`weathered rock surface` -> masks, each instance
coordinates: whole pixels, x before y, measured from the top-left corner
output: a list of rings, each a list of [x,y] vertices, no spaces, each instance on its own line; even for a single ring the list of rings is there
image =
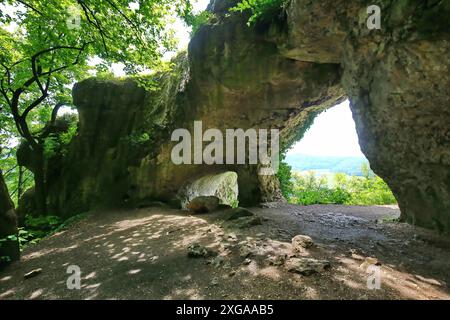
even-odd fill
[[[297,273],[305,276],[309,276],[315,274],[323,272],[330,269],[331,265],[329,261],[324,260],[320,260],[309,258],[291,258],[286,261],[285,264],[286,269],[290,272]]]
[[[232,223],[233,227],[240,229],[245,229],[254,227],[260,225],[262,225],[263,221],[260,217],[256,216],[251,216],[249,217],[243,217],[233,221]]]
[[[244,208],[238,207],[240,208],[235,208],[228,210],[225,214],[225,218],[227,221],[231,221],[246,217],[252,217],[255,215],[249,210]]]
[[[60,171],[61,180],[50,187],[50,205],[52,212],[68,215],[98,207],[116,206],[125,203],[134,203],[147,199],[167,201],[174,198],[182,187],[203,177],[230,171],[237,172],[240,204],[246,206],[258,204],[263,201],[282,201],[278,180],[275,176],[260,176],[258,165],[175,165],[170,158],[174,143],[169,140],[174,128],[185,128],[192,132],[194,121],[202,119],[204,128],[216,128],[221,130],[237,128],[248,129],[281,129],[283,144],[288,144],[298,139],[317,113],[333,105],[345,96],[340,86],[340,72],[338,64],[319,64],[297,61],[283,55],[273,41],[271,29],[248,28],[246,16],[234,14],[229,17],[223,17],[216,24],[203,26],[191,42],[189,49],[189,57],[183,56],[176,61],[178,67],[171,73],[158,76],[159,90],[148,92],[131,79],[126,81],[89,79],[76,85],[73,94],[80,117],[79,133]]]
[[[359,136],[362,149],[370,161],[372,167],[390,186],[397,198],[402,212],[402,219],[416,225],[432,228],[450,234],[450,97],[448,88],[450,87],[450,21],[450,1],[424,1],[419,3],[415,1],[388,1],[383,6],[382,31],[371,33],[360,24],[354,25],[350,30],[345,42],[343,62],[344,71],[343,84],[351,99],[351,105]]]
[[[201,196],[203,197],[198,197],[189,202],[187,206],[187,209],[195,213],[210,213],[215,211],[218,209],[220,201],[217,197],[211,196],[205,197],[207,196]]]
[[[232,171],[238,174],[239,200],[241,205],[248,206],[264,201],[278,201],[282,199],[276,177],[261,177],[256,166],[197,165],[177,166],[171,162],[170,155],[173,144],[169,137],[174,128],[185,128],[192,132],[194,120],[202,119],[204,128],[281,129],[283,147],[299,139],[317,114],[349,96],[362,148],[375,172],[387,181],[399,201],[404,220],[450,234],[450,121],[448,89],[450,85],[449,1],[388,0],[381,4],[382,13],[381,30],[369,30],[366,23],[370,1],[326,0],[322,1],[292,0],[286,8],[286,18],[251,27],[246,26],[248,16],[235,13],[227,16],[226,9],[234,2],[215,0],[209,8],[217,15],[214,24],[203,26],[191,41],[188,57],[179,57],[175,72],[157,76],[161,89],[148,92],[133,81],[108,81],[91,79],[76,85],[73,99],[80,113],[80,131],[60,171],[61,180],[50,187],[52,211],[70,215],[99,206],[110,206],[145,199],[170,200],[185,185],[207,175]]]
[[[18,231],[17,224],[17,219],[16,214],[14,209],[14,205],[10,198],[5,181],[4,180],[2,172],[0,170],[0,239],[2,240],[0,244],[0,268],[4,267],[8,262],[15,261],[20,259],[20,254],[19,245],[17,240],[8,240],[7,237],[12,236],[17,236]]]
[[[205,258],[212,257],[217,255],[217,252],[216,252],[197,243],[194,243],[189,245],[187,249],[188,255],[188,257],[193,258]]]
[[[305,249],[311,248],[314,244],[314,243],[311,237],[303,235],[297,235],[292,239],[292,243],[293,251],[297,252],[301,252]]]
[[[189,203],[195,198],[201,196],[212,196],[218,198],[221,205],[222,204],[232,206],[238,202],[238,175],[234,172],[226,172],[215,175],[208,175],[188,184],[180,190],[177,196],[181,201],[183,208],[186,208]]]

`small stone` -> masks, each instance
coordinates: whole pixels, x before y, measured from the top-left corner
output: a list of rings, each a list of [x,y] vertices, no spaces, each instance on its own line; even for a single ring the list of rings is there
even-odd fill
[[[217,258],[212,259],[211,264],[213,267],[218,268],[223,264],[225,260],[224,257],[220,256],[215,257]]]
[[[219,282],[217,278],[213,278],[210,284],[212,285],[210,286],[215,286],[219,285]]]
[[[269,264],[273,266],[280,266],[284,265],[286,258],[283,256],[272,256],[268,258],[268,260]]]
[[[221,244],[222,248],[225,250],[232,248],[234,246],[230,243],[226,242],[226,243]]]
[[[351,254],[351,258],[355,260],[364,260],[364,257],[360,255],[356,254]]]
[[[325,271],[331,268],[331,263],[326,260],[318,260],[310,258],[293,258],[286,261],[286,267],[289,272],[297,273],[305,276],[309,276],[315,274]]]
[[[247,244],[242,246],[241,246],[239,250],[240,256],[244,258],[248,258],[250,256],[254,254],[254,248],[251,246]]]
[[[242,264],[245,265],[250,265],[252,261],[252,260],[248,258],[244,260]]]
[[[43,268],[37,268],[39,269],[35,269],[25,274],[24,277],[26,279],[30,279],[35,277],[41,274],[43,270],[41,269]]]
[[[297,252],[301,252],[305,249],[307,249],[313,246],[315,244],[314,243],[311,237],[303,235],[298,235],[292,239],[292,242],[293,250]]]
[[[382,264],[378,261],[378,259],[371,257],[366,257],[364,261],[360,266],[361,269],[365,270],[370,266],[372,265],[379,266]]]
[[[201,244],[193,243],[195,244],[190,244],[188,247],[188,257],[193,258],[205,258],[213,256],[217,255],[216,254],[215,252],[205,247],[200,245]]]

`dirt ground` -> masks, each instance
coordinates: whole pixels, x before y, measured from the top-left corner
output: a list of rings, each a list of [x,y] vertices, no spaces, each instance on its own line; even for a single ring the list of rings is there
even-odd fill
[[[268,204],[261,208],[250,209],[263,220],[263,224],[241,230],[225,221],[221,213],[193,216],[185,212],[164,208],[151,208],[111,212],[97,212],[65,231],[44,240],[25,251],[21,262],[13,264],[0,274],[0,299],[450,299],[450,239],[436,236],[432,232],[404,224],[387,221],[398,216],[400,211],[394,207],[297,206],[284,204]],[[309,235],[316,245],[301,252],[300,256],[330,261],[331,269],[308,276],[289,272],[282,262],[293,255],[291,240],[295,235]],[[377,260],[381,271],[381,289],[375,290],[368,289],[367,280],[369,276],[367,266]],[[66,282],[69,276],[66,268],[75,264],[81,268],[81,290],[68,290]],[[197,243],[217,253],[215,258],[188,258],[188,246]],[[24,279],[24,274],[36,268],[42,268],[42,273],[31,279]],[[242,253],[243,247],[250,248],[250,253]]]

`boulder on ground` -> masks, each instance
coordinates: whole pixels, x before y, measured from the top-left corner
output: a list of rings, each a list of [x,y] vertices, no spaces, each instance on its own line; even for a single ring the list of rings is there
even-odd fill
[[[315,244],[314,243],[311,237],[303,235],[297,235],[292,239],[292,243],[293,251],[297,252],[301,252],[305,249],[307,249],[313,246]]]
[[[291,258],[285,262],[286,268],[289,272],[297,273],[305,276],[309,276],[315,274],[325,271],[331,268],[331,263],[326,260],[318,260],[310,258]]]
[[[230,207],[236,206],[238,202],[238,185],[237,181],[238,177],[235,172],[226,172],[218,174],[205,176],[185,185],[178,193],[177,197],[179,198],[183,209],[186,209],[193,199],[203,196],[213,196],[218,198],[220,204],[228,205]]]

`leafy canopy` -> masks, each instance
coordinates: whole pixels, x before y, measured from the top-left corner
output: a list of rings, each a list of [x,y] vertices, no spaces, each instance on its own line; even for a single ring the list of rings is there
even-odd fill
[[[88,63],[94,58],[98,58],[101,63],[95,67],[99,73],[103,75],[114,62],[124,64],[124,71],[128,74],[134,74],[146,70],[159,68],[161,64],[161,56],[166,51],[173,50],[176,44],[172,32],[168,26],[177,15],[183,18],[191,14],[192,6],[189,0],[0,0],[0,168],[9,173],[7,180],[10,190],[27,188],[28,184],[17,188],[19,172],[15,161],[15,147],[20,139],[26,140],[34,151],[47,153],[64,152],[58,147],[67,143],[64,136],[60,142],[48,131],[48,124],[54,122],[59,109],[65,105],[71,105],[71,89],[74,83],[88,77],[92,68]],[[69,135],[75,134],[73,129]]]
[[[234,7],[230,9],[231,12],[241,12],[250,11],[252,15],[250,16],[248,24],[251,25],[261,21],[264,22],[269,22],[275,18],[279,15],[281,10],[286,6],[287,0],[243,0]]]
[[[41,111],[38,115],[35,108],[54,106],[59,103],[67,104],[71,102],[70,94],[72,84],[88,76],[90,58],[97,57],[103,62],[97,67],[101,72],[113,63],[123,63],[125,72],[131,74],[157,67],[161,61],[161,56],[165,51],[174,49],[175,43],[172,32],[166,26],[175,15],[183,16],[188,14],[192,8],[189,0],[147,0],[143,1],[119,0],[8,0],[2,2],[0,18],[0,66],[1,93],[0,98],[1,112],[0,119],[2,128],[7,126],[4,122],[15,120],[18,132],[24,138],[36,137],[36,133],[29,127],[50,115],[51,111]],[[5,28],[11,23],[18,26],[12,33]]]

